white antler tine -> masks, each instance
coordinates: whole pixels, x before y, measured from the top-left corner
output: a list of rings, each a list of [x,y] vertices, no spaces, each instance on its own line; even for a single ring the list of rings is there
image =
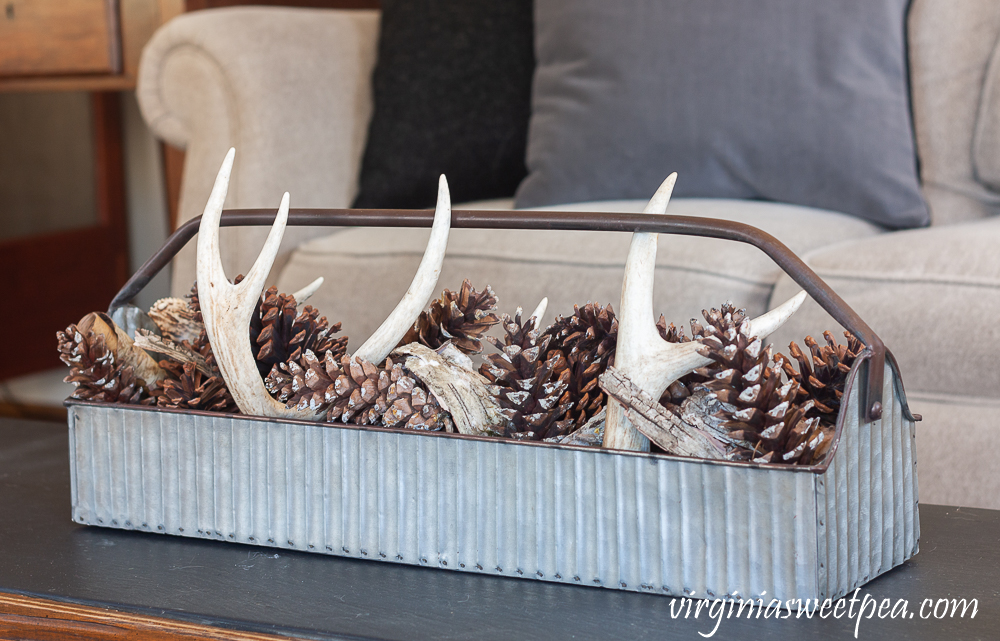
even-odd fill
[[[661,215],[665,214],[677,179],[677,173],[675,172],[669,175],[661,184],[650,200],[645,208],[643,213]]]
[[[544,315],[547,308],[548,300],[547,296],[543,298],[529,317],[535,319],[534,324],[534,329],[539,329],[543,315]]]
[[[806,299],[807,295],[805,291],[800,291],[799,293],[778,307],[756,318],[746,322],[746,328],[740,328],[749,337],[757,337],[763,340],[783,325],[801,306]]]
[[[219,243],[219,229],[222,211],[227,193],[235,155],[235,148],[230,148],[222,164],[202,216],[197,245],[197,270],[200,287],[206,287],[208,279],[217,287],[223,287],[230,284],[226,278],[222,262]]]
[[[355,353],[355,356],[373,363],[381,363],[396,346],[405,334],[411,327],[434,293],[446,251],[451,221],[451,200],[446,177],[442,175],[439,181],[439,189],[434,219],[429,240],[420,264],[408,289],[396,307],[381,325]]]
[[[262,251],[246,279],[238,285],[230,284],[226,277],[221,259],[219,241],[219,225],[235,151],[231,149],[222,165],[199,228],[197,267],[199,298],[204,324],[220,371],[237,406],[243,414],[261,416],[320,420],[322,415],[309,410],[292,409],[270,396],[261,379],[249,342],[249,324],[266,277],[278,248],[287,218],[288,208],[288,193],[284,195],[276,219]]]
[[[255,304],[257,298],[263,290],[266,279],[277,255],[287,222],[290,198],[289,193],[285,192],[282,197],[275,219],[263,246],[256,260],[243,281],[235,287],[246,296],[251,297]]]
[[[307,301],[320,287],[324,282],[324,277],[318,277],[310,284],[297,291],[292,295],[296,302],[296,306],[301,305]]]

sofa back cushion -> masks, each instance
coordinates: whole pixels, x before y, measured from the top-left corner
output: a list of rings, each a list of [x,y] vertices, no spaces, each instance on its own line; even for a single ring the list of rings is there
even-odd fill
[[[676,0],[666,3],[637,0],[535,0],[536,64],[527,160],[529,174],[516,193],[518,207],[615,198],[647,198],[669,172],[678,171],[677,196],[765,199],[841,211],[893,228],[920,226],[929,223],[929,214],[920,192],[910,110],[904,33],[908,0],[802,2],[798,0],[760,0],[747,4],[723,0]]]

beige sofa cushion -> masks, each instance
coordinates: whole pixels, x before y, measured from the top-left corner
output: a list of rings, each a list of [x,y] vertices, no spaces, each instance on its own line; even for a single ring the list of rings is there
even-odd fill
[[[1000,217],[972,223],[894,233],[875,238],[847,242],[805,253],[804,260],[864,318],[896,356],[907,391],[1000,398],[1000,283]],[[800,341],[803,336],[838,327],[834,321],[810,300],[773,339],[774,344],[784,349],[790,340]],[[774,305],[797,289],[789,278],[780,278],[771,299]]]
[[[478,288],[490,283],[500,299],[500,311],[511,313],[520,305],[529,313],[543,296],[550,298],[546,324],[556,315],[572,313],[573,304],[595,301],[619,307],[623,270],[631,235],[621,233],[454,229],[451,234],[447,256],[438,287],[456,289],[467,276]],[[292,292],[321,274],[328,280],[310,302],[334,321],[342,321],[355,349],[389,313],[406,289],[420,259],[429,233],[425,230],[352,228],[309,242],[296,250],[279,278],[279,288]],[[656,277],[655,311],[665,313],[670,320],[684,324],[703,309],[731,300],[755,313],[764,312],[773,284],[781,272],[764,253],[751,246],[723,240],[661,235]],[[668,207],[671,214],[722,218],[751,223],[778,237],[796,252],[806,252],[829,243],[831,239],[862,238],[879,233],[877,226],[842,214],[773,203],[722,200],[676,199]],[[641,212],[644,200],[566,205],[553,210]],[[493,203],[490,208],[510,208],[508,203]]]

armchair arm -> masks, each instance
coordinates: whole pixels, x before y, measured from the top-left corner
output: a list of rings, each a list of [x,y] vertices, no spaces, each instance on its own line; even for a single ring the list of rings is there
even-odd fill
[[[290,191],[292,207],[348,207],[354,198],[372,105],[371,76],[376,56],[379,12],[358,10],[317,10],[253,7],[201,11],[179,16],[160,29],[146,46],[140,64],[137,95],[144,118],[155,133],[169,143],[186,150],[178,224],[202,213],[215,176],[229,146],[238,150],[226,206],[230,208],[272,207],[276,210],[283,192]],[[228,274],[247,272],[266,236],[266,228],[229,229],[222,237],[223,257]],[[176,296],[187,291],[195,277],[195,255],[191,247],[174,259],[172,289]],[[270,279],[275,279],[293,246],[316,233],[308,228],[288,229]]]

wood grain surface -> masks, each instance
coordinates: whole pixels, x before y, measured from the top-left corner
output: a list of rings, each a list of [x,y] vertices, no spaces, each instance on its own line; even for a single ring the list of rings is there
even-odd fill
[[[0,637],[3,641],[28,639],[40,641],[61,641],[87,639],[102,641],[140,640],[147,641],[188,641],[192,639],[202,639],[212,641],[271,641],[287,638],[142,615],[138,615],[116,610],[79,605],[23,595],[0,593]]]
[[[121,50],[118,23],[118,0],[3,0],[0,18],[0,75],[27,75],[93,73],[115,74],[121,71]]]

